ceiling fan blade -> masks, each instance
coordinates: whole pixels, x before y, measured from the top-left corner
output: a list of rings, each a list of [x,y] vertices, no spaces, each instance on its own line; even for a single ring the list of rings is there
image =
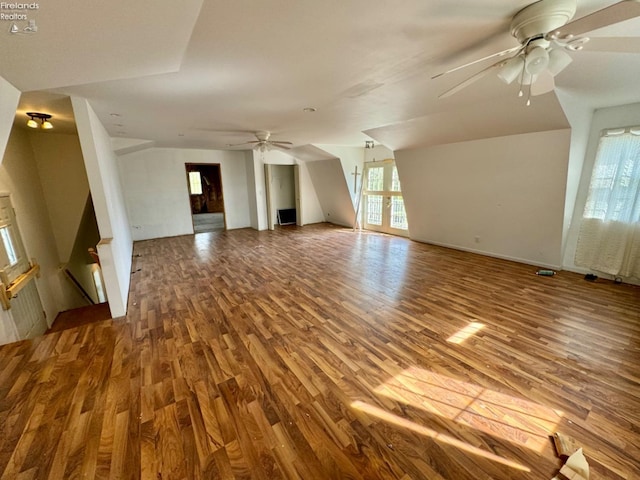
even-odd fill
[[[544,71],[538,75],[534,83],[531,84],[531,95],[534,96],[542,95],[549,92],[553,91],[555,87],[555,83],[553,75],[548,71]]]
[[[591,37],[589,42],[585,44],[584,51],[602,52],[621,53],[636,53],[640,52],[640,37]]]
[[[272,145],[277,148],[283,149],[285,150],[289,150],[292,148],[290,147],[285,145],[281,145],[277,143],[273,143]]]
[[[624,0],[573,21],[547,34],[547,38],[565,38],[569,35],[577,36],[614,24],[640,16],[640,0]]]
[[[261,141],[257,141],[249,141],[236,144],[226,144],[227,147],[232,147],[248,145],[261,143]]]
[[[284,141],[270,141],[270,143],[275,144],[292,145],[293,145],[292,142]]]
[[[449,97],[457,93],[463,89],[479,80],[488,74],[492,71],[502,66],[506,63],[506,60],[501,60],[493,64],[480,71],[462,82],[456,85],[452,88],[444,92],[437,97],[441,99]]]
[[[484,57],[476,60],[454,68],[438,74],[430,78],[435,79],[448,74],[459,70],[467,67],[493,58],[505,56],[515,52],[519,52],[516,55],[526,48],[522,46],[518,46]]]

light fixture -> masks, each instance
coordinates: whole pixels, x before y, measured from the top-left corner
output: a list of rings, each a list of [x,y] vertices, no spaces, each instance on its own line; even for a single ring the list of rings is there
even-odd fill
[[[552,76],[556,76],[558,74],[572,62],[572,57],[565,51],[561,49],[552,49],[549,53],[548,71],[550,72]]]
[[[374,147],[374,141],[365,141],[365,149],[373,149]]]
[[[548,51],[544,48],[540,46],[536,46],[527,52],[525,60],[525,69],[528,74],[532,76],[537,75],[546,69],[549,62],[549,55]]]
[[[27,122],[27,126],[31,128],[52,129],[53,127],[52,123],[48,120],[52,118],[52,115],[43,113],[33,112],[27,112],[26,115],[30,117]]]
[[[254,150],[258,151],[262,153],[263,153],[267,152],[271,150],[271,145],[266,142],[261,142],[255,145]]]
[[[510,84],[522,73],[524,64],[524,58],[520,55],[516,55],[518,56],[513,57],[504,63],[497,74],[500,79],[507,84]]]

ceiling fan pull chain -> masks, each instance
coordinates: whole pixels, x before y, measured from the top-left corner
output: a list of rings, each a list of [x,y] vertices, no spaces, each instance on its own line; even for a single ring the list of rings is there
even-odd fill
[[[528,87],[528,94],[526,104],[526,106],[530,106],[531,104],[531,93],[532,85],[534,81],[533,75],[531,73],[530,78],[531,76],[530,81]]]
[[[523,90],[524,83],[525,67],[526,62],[523,61],[522,72],[520,78],[520,88],[518,93],[518,97],[522,97],[524,95]]]

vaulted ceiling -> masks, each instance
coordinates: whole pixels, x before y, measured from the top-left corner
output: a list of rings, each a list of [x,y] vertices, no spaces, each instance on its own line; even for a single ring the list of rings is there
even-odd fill
[[[217,148],[254,139],[250,132],[269,129],[275,139],[290,140],[297,147],[313,144],[361,145],[372,137],[393,149],[563,127],[568,124],[553,92],[534,98],[532,107],[525,106],[514,85],[506,85],[491,74],[451,98],[438,99],[439,94],[484,67],[480,64],[434,80],[430,77],[459,64],[518,45],[508,32],[511,16],[528,4],[529,0],[406,0],[401,2],[360,0],[311,2],[296,0],[196,0],[82,1],[60,0],[41,4],[39,9],[28,13],[38,24],[37,34],[1,33],[0,75],[25,93],[19,112],[49,110],[65,129],[74,127],[67,95],[86,96],[112,137],[139,138],[172,147]],[[573,63],[556,78],[557,86],[595,108],[640,102],[636,79],[640,77],[640,22],[638,18],[593,32],[591,36],[628,36],[628,53],[575,52]],[[609,0],[579,0],[576,18],[615,3]],[[303,112],[304,107],[315,107],[316,112]]]

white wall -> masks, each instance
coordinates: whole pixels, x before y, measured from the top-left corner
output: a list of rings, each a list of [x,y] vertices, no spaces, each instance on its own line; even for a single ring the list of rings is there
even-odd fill
[[[89,193],[89,186],[78,136],[35,131],[29,134],[39,173],[60,260],[63,264],[68,262],[72,251]]]
[[[110,138],[106,130],[87,101],[79,97],[72,97],[72,103],[86,170],[101,238],[98,248],[107,296],[112,317],[116,318],[126,314],[132,259],[133,244],[126,207],[118,172],[116,156],[112,150]]]
[[[243,152],[162,148],[151,148],[118,157],[118,166],[123,187],[133,240],[168,237],[193,233],[193,230],[185,163],[220,164],[227,229],[245,228],[251,225],[246,175],[246,164]]]
[[[569,231],[562,265],[565,269],[581,273],[588,273],[587,269],[574,265],[574,259],[580,225],[588,193],[589,186],[601,131],[606,129],[640,125],[640,103],[629,105],[599,109],[594,112],[589,131],[588,141],[573,213],[573,217]]]
[[[353,226],[355,215],[355,210],[346,181],[343,168],[340,159],[336,158],[335,159],[306,162],[306,165],[326,221],[339,225],[350,227]]]
[[[316,191],[309,173],[307,162],[298,161],[298,166],[300,190],[301,216],[302,225],[324,222],[325,218]]]
[[[296,207],[295,195],[294,169],[293,165],[272,165],[272,183],[271,187],[275,210],[284,209],[291,209]]]
[[[589,131],[593,115],[593,109],[588,106],[586,102],[563,91],[556,91],[557,96],[569,121],[571,128],[571,143],[567,177],[567,182],[563,226],[563,241],[562,250],[564,255],[568,243],[569,231],[574,212],[577,195],[584,163],[589,136]]]
[[[58,258],[50,222],[36,164],[27,133],[21,129],[14,129],[9,137],[0,171],[0,192],[9,193],[16,212],[17,223],[29,258],[35,258],[41,268],[40,278],[36,279],[37,286],[49,326],[60,311],[68,307],[64,302],[65,296],[61,291],[63,286],[58,268]],[[0,344],[11,342],[18,339],[6,312],[0,309]]]
[[[357,197],[360,191],[364,161],[365,161],[365,149],[362,147],[349,147],[330,145],[316,145],[320,148],[339,158],[350,197],[354,206],[356,205]],[[357,182],[357,189],[355,188],[356,184],[354,181],[356,166],[358,173]],[[333,185],[334,189],[338,185]]]
[[[570,129],[509,136],[394,152],[407,212],[411,238],[422,241],[553,268],[560,268],[566,180],[569,155]]]
[[[248,194],[250,224],[251,228],[258,230],[262,220],[258,218],[258,209],[256,192],[258,179],[256,177],[257,173],[253,151],[244,151],[245,167],[247,173],[246,176],[246,187]],[[265,226],[268,220],[264,219]]]
[[[0,77],[0,162],[3,156],[16,114],[16,110],[18,106],[21,94],[21,92],[8,82],[4,78]]]

